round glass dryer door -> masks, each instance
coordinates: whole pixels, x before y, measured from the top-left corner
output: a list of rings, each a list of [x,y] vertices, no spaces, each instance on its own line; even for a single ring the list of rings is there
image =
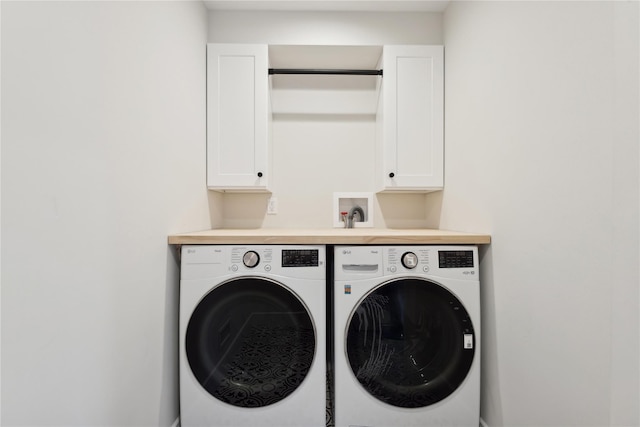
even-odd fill
[[[472,365],[475,347],[473,326],[470,317],[460,301],[449,291],[436,283],[422,279],[396,279],[377,287],[363,298],[351,315],[346,330],[346,351],[349,364],[354,375],[367,392],[381,401],[394,406],[406,408],[416,408],[428,406],[444,399],[456,390],[464,380]]]
[[[311,316],[304,304],[291,290],[276,282],[262,278],[240,278],[223,283],[212,290],[202,299],[193,312],[188,324],[186,334],[186,354],[191,369],[198,382],[216,399],[238,407],[263,407],[277,402],[292,394],[303,381],[311,368],[316,348],[316,334]]]

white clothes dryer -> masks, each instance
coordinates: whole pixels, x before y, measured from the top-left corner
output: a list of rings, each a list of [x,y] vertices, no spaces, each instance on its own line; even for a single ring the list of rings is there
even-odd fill
[[[480,310],[478,252],[475,246],[335,246],[334,251],[335,368],[335,427],[367,427],[464,426],[475,427],[479,426],[480,388]]]
[[[316,427],[325,425],[326,413],[326,255],[324,246],[306,246],[186,245],[182,247],[180,290],[179,353],[181,425],[185,427]]]

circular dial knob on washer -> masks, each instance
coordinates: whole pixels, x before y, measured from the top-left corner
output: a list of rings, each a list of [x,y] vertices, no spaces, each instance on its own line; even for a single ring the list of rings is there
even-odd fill
[[[407,252],[402,255],[401,260],[403,266],[408,269],[412,269],[416,267],[418,264],[418,257],[412,252]]]
[[[260,258],[257,252],[253,251],[249,251],[244,254],[243,258],[243,262],[245,266],[249,268],[253,268],[259,264]]]

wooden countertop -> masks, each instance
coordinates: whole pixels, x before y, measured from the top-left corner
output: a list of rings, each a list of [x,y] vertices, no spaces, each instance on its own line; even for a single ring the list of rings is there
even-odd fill
[[[169,236],[168,243],[177,245],[186,244],[472,244],[477,245],[488,244],[492,241],[490,235],[430,229],[387,229],[359,228],[353,229],[336,228],[332,229],[217,229],[179,234]]]

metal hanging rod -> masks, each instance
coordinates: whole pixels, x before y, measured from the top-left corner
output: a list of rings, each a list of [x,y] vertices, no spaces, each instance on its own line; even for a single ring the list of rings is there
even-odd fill
[[[313,75],[358,75],[381,76],[383,75],[383,69],[377,70],[337,69],[277,69],[271,68],[267,70],[269,75],[282,74],[286,74],[293,75],[291,74]]]

